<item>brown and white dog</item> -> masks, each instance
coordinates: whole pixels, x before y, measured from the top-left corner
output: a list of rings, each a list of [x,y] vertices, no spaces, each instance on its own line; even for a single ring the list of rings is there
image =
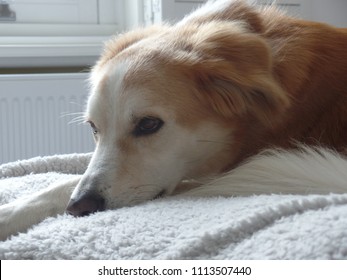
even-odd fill
[[[347,30],[320,23],[309,22],[289,17],[273,8],[263,9],[251,6],[242,1],[223,1],[208,3],[175,25],[165,25],[136,30],[119,36],[107,43],[105,51],[91,74],[92,88],[84,119],[92,126],[96,148],[88,168],[81,179],[53,186],[37,194],[0,207],[0,240],[23,230],[49,216],[67,212],[75,216],[82,216],[101,210],[133,205],[165,195],[184,193],[191,195],[247,195],[263,193],[323,193],[347,191],[347,162],[341,154],[346,147],[347,133]],[[282,149],[265,153],[261,151],[274,147]],[[319,148],[307,148],[310,146],[318,146],[333,149],[337,152]],[[297,148],[298,142],[306,147]]]

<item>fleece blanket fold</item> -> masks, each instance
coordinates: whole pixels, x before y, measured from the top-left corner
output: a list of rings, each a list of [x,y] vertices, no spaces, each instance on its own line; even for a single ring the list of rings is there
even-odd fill
[[[0,243],[0,259],[347,259],[347,194],[331,195],[264,195],[245,197],[229,197],[193,198],[181,196],[163,198],[132,207],[128,207],[96,213],[88,217],[75,218],[66,214],[47,219],[31,228],[27,232],[18,234]],[[0,166],[0,204],[6,203],[46,187],[50,184],[60,180],[64,180],[83,173],[90,159],[91,154],[72,154],[37,158],[6,164]]]

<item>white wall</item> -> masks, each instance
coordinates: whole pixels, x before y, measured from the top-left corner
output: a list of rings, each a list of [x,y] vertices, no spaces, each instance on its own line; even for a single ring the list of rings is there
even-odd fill
[[[347,27],[347,0],[312,0],[311,9],[312,16],[312,20],[326,22],[333,25],[341,27]]]

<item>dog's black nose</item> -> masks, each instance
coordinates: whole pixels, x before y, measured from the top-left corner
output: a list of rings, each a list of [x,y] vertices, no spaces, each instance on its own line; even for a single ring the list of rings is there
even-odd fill
[[[96,194],[87,194],[75,200],[71,199],[66,209],[67,213],[76,217],[86,216],[95,212],[104,210],[105,208],[105,203],[104,199],[100,196]]]

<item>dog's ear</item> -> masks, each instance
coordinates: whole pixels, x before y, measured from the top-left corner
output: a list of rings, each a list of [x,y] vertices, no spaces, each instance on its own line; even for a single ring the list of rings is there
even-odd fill
[[[262,18],[258,10],[254,5],[250,5],[246,1],[240,0],[236,0],[232,1],[226,1],[223,3],[223,7],[221,7],[220,3],[215,3],[215,1],[209,1],[209,3],[203,6],[202,10],[198,10],[189,15],[182,21],[178,23],[179,25],[190,24],[204,24],[208,23],[212,21],[222,21],[229,22],[236,21],[243,22],[247,27],[253,31],[258,33],[262,32],[264,28]]]
[[[271,57],[269,48],[265,41],[257,34],[248,32],[236,23],[210,23],[199,27],[197,33],[191,38],[194,40],[195,52],[200,55],[199,62],[195,64],[192,68],[199,90],[198,96],[206,100],[218,113],[227,118],[248,113],[252,114],[262,122],[267,125],[272,124],[279,115],[278,114],[284,111],[289,105],[289,98],[285,92],[274,78],[273,73]]]

